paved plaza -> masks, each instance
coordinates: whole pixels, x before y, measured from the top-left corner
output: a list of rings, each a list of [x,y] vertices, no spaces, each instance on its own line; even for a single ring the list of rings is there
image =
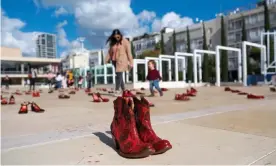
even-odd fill
[[[198,95],[189,101],[173,101],[175,93],[183,93],[187,89],[170,89],[161,97],[147,98],[156,105],[151,110],[151,116],[153,127],[158,135],[171,141],[173,148],[166,153],[142,159],[126,159],[119,156],[114,149],[109,127],[114,114],[113,103],[114,97],[107,96],[111,101],[107,103],[92,103],[92,97],[87,95],[83,90],[79,91],[69,99],[58,100],[58,91],[48,95],[46,88],[39,98],[34,98],[29,95],[15,96],[17,104],[2,106],[1,110],[2,138],[2,164],[22,164],[26,165],[35,164],[53,164],[57,165],[78,164],[118,164],[123,165],[145,164],[150,165],[157,164],[168,165],[179,164],[230,165],[234,164],[249,165],[276,165],[276,93],[270,92],[268,87],[230,87],[239,90],[265,96],[265,100],[250,100],[243,96],[224,91],[224,87],[197,87]],[[45,110],[45,113],[38,113],[30,112],[24,115],[17,114],[22,101],[34,101]]]

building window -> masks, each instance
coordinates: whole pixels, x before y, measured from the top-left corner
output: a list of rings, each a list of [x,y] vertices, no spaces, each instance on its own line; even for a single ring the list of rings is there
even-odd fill
[[[211,34],[212,34],[213,30],[212,28],[208,28],[208,33]]]

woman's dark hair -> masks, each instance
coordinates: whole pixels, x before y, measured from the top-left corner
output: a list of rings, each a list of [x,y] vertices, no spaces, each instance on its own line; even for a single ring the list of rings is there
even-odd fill
[[[106,45],[108,42],[110,47],[111,47],[117,43],[117,42],[121,44],[123,36],[119,29],[114,29],[112,32],[112,33],[109,37],[106,42]],[[121,37],[122,38],[118,41],[113,37],[116,35],[120,35]]]

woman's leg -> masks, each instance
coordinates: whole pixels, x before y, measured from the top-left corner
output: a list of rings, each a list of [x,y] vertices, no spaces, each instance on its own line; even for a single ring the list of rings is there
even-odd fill
[[[115,85],[115,90],[118,91],[119,91],[120,86],[121,88],[122,78],[122,72],[116,72],[116,76]]]
[[[121,88],[123,92],[125,89],[125,85],[124,81],[123,77],[124,79],[123,74],[124,74],[126,73],[122,72],[121,81],[120,85],[121,83]]]

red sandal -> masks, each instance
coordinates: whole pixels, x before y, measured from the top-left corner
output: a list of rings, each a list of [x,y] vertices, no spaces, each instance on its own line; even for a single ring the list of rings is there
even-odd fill
[[[103,98],[100,93],[95,94],[97,95],[99,99],[103,102],[109,102],[109,99],[107,98]]]

